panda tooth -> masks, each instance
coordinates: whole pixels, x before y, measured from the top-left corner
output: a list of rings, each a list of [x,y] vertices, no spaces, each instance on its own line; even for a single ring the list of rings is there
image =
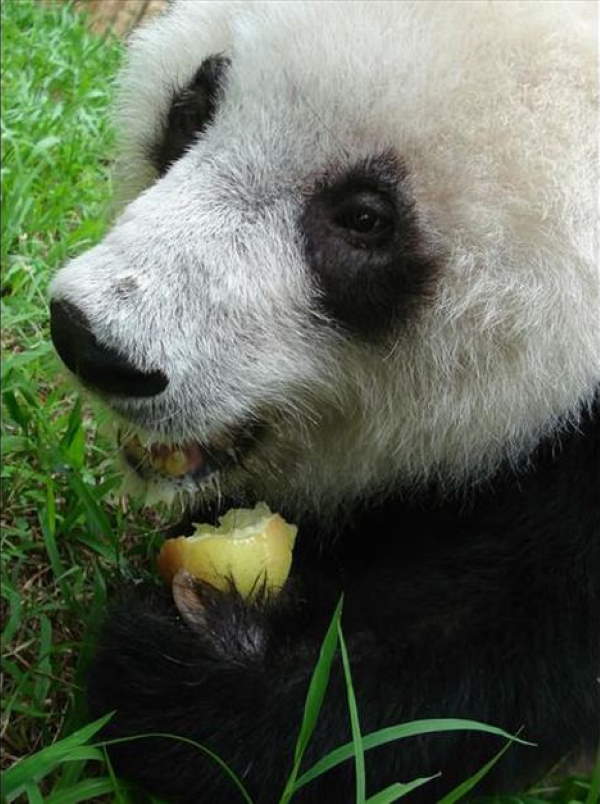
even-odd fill
[[[171,452],[164,460],[163,465],[163,469],[165,473],[171,476],[182,476],[188,471],[189,459],[185,452],[180,449],[178,449]]]

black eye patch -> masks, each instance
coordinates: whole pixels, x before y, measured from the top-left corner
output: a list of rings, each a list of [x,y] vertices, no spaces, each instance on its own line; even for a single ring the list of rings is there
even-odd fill
[[[207,127],[214,116],[220,94],[223,75],[230,61],[222,55],[214,55],[204,60],[188,85],[174,94],[166,118],[160,140],[151,147],[150,157],[160,176],[164,175],[175,162],[182,157],[188,148]]]
[[[405,171],[399,161],[391,155],[386,154],[364,161],[345,172],[320,181],[307,200],[301,217],[301,226],[307,262],[313,274],[318,291],[317,304],[331,317],[345,328],[366,336],[380,336],[396,324],[407,319],[417,303],[425,297],[435,273],[434,261],[425,254],[423,238],[420,234],[413,205],[408,195]]]

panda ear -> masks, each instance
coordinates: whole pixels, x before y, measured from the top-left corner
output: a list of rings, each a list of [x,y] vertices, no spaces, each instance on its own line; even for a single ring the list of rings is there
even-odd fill
[[[174,93],[163,127],[159,141],[154,144],[151,150],[150,157],[160,176],[164,175],[175,162],[180,159],[203,131],[208,127],[214,116],[221,92],[221,82],[223,74],[230,61],[218,53],[205,59],[188,84]]]
[[[183,569],[179,569],[174,576],[172,582],[172,593],[174,602],[177,609],[184,622],[188,624],[194,631],[205,626],[205,608],[203,602],[199,593],[197,583],[191,574]]]

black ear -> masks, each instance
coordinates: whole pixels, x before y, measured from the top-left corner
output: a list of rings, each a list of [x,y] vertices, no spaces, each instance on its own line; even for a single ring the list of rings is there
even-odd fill
[[[160,140],[152,148],[151,159],[161,177],[175,162],[180,159],[201,133],[207,128],[214,116],[222,87],[222,78],[230,60],[220,54],[211,56],[204,60],[188,85],[175,93],[168,111]]]

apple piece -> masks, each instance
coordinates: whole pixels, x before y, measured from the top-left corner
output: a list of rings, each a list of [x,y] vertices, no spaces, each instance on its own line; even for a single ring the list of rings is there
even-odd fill
[[[204,581],[222,590],[227,590],[232,582],[242,596],[249,597],[264,584],[268,591],[275,592],[283,586],[289,573],[297,530],[296,526],[288,524],[279,514],[271,512],[266,503],[258,503],[254,509],[232,509],[219,519],[219,526],[199,524],[192,536],[169,539],[164,543],[158,557],[158,570],[165,581],[171,585],[176,574],[181,568],[199,580]]]

